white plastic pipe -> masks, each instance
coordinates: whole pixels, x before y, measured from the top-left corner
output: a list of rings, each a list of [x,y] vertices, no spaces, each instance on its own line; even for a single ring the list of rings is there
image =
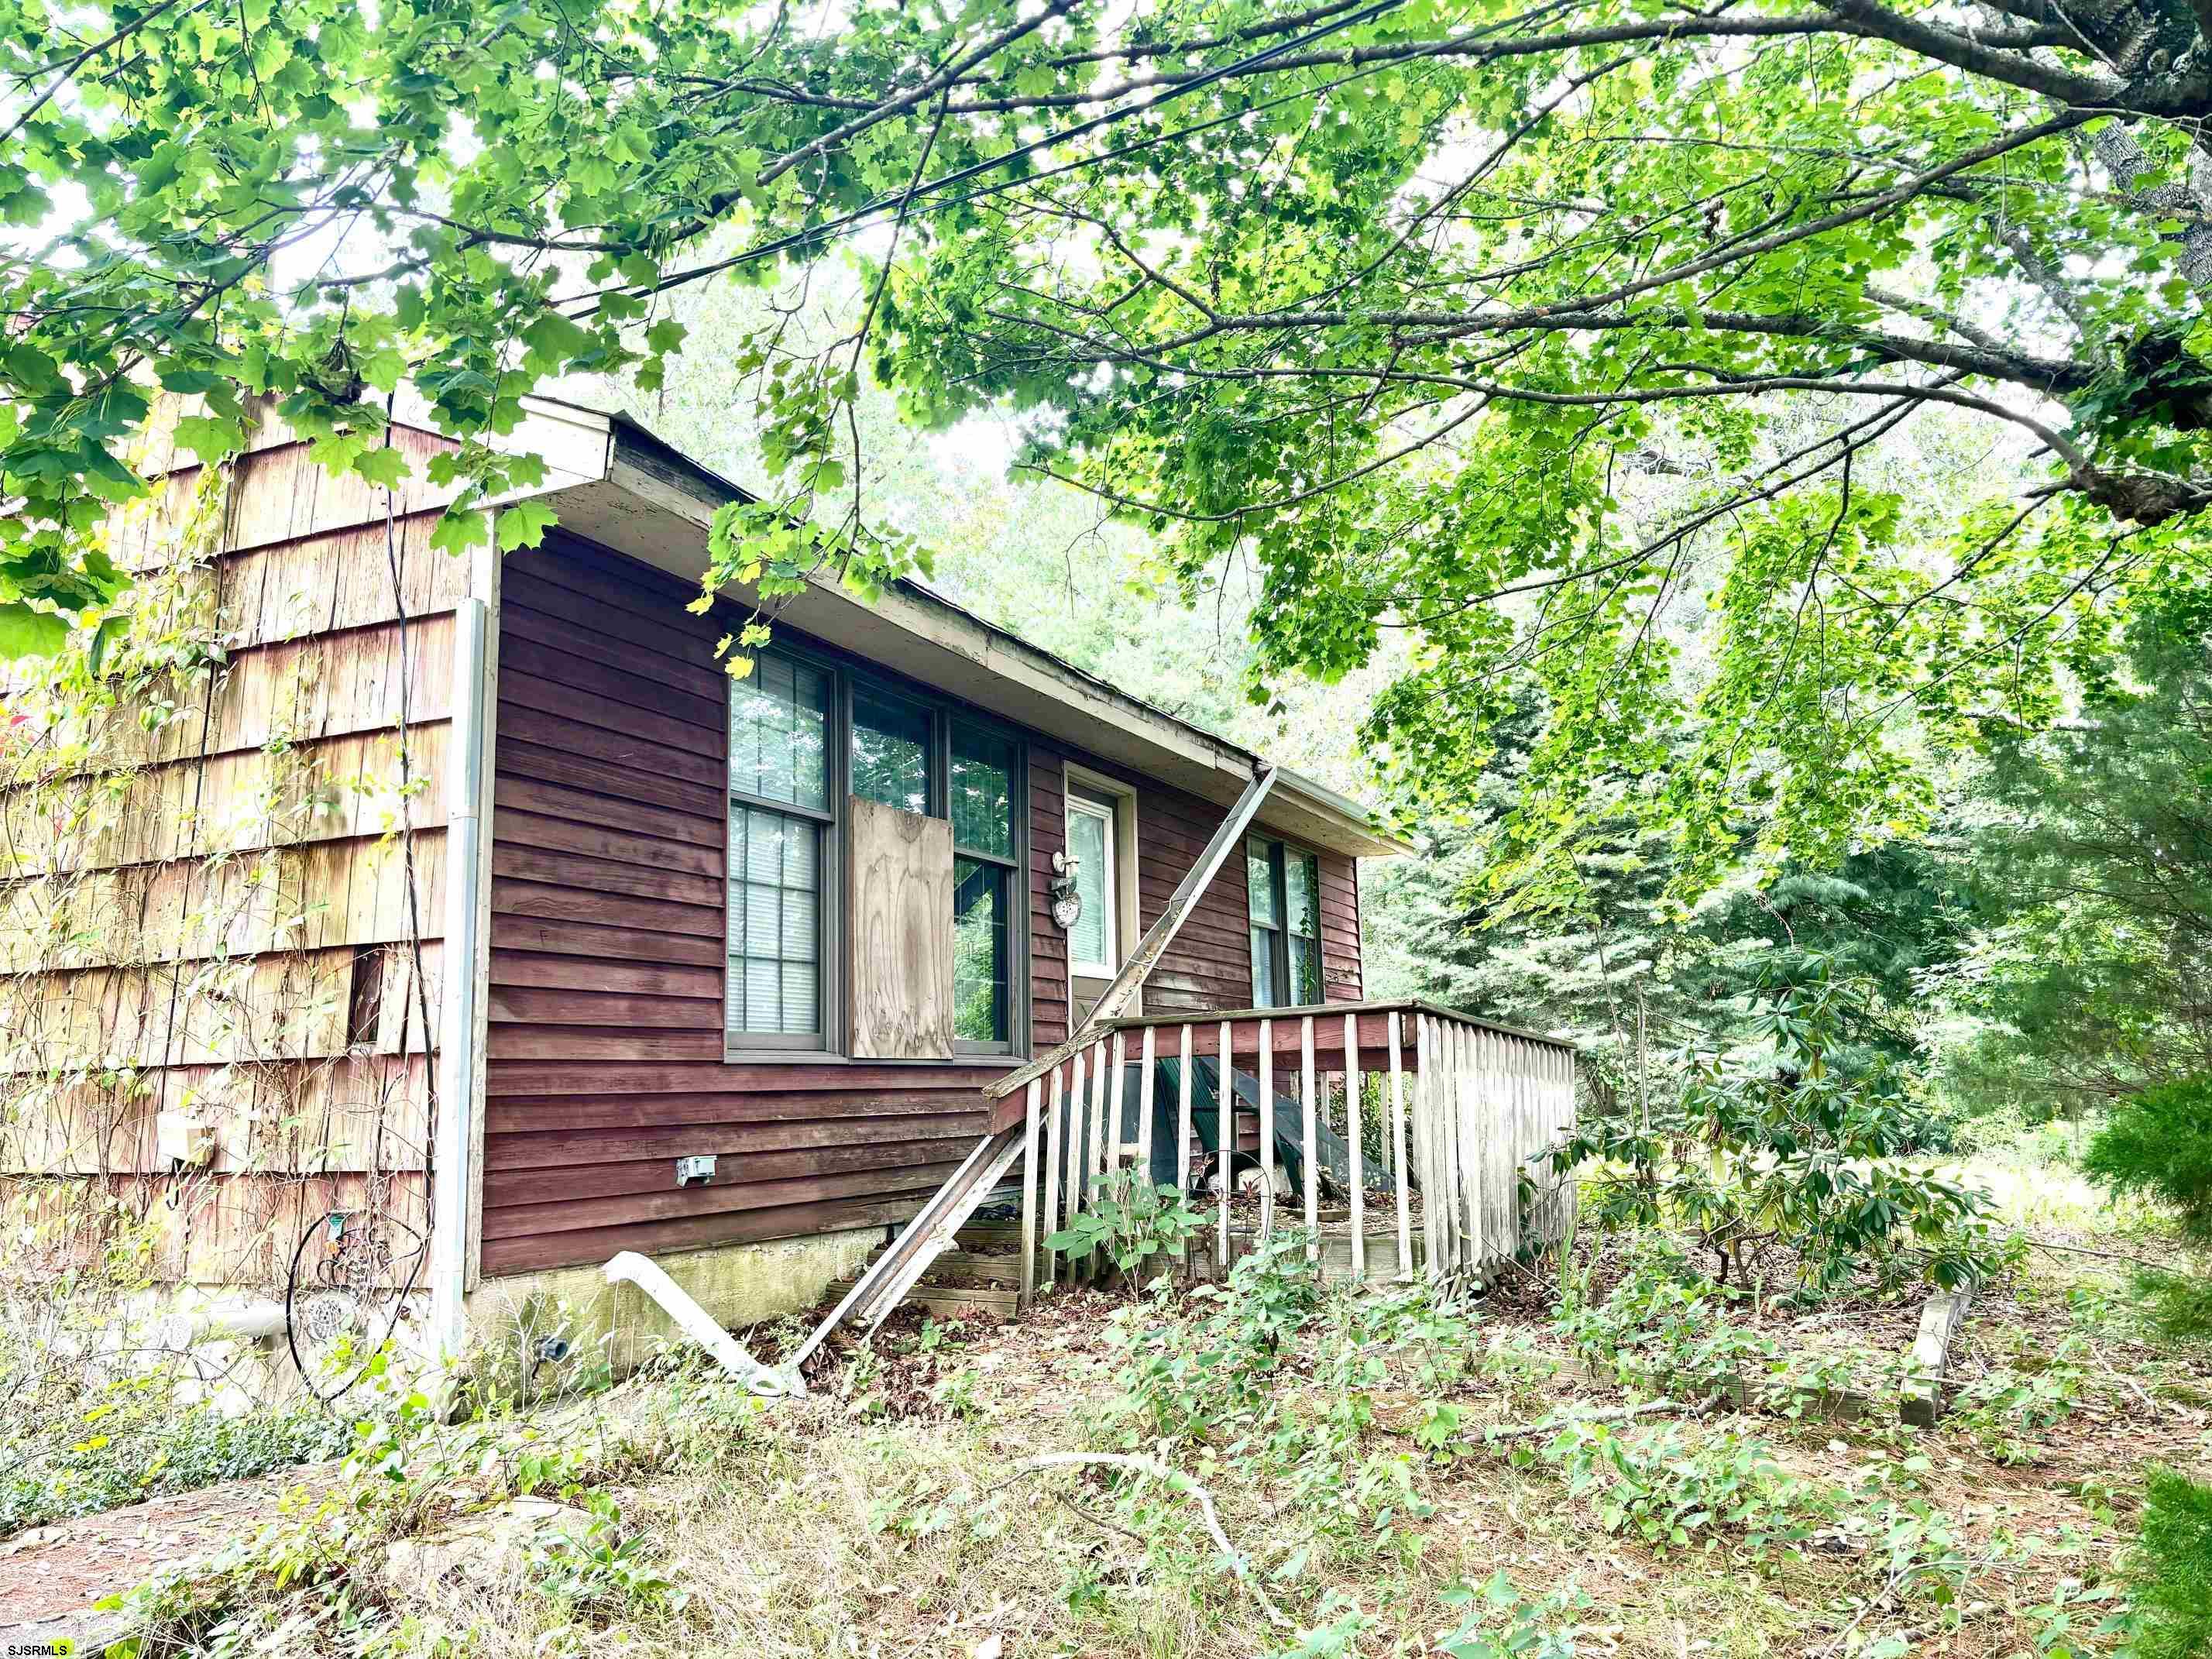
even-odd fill
[[[264,1297],[210,1301],[176,1310],[164,1319],[160,1328],[161,1346],[180,1353],[201,1343],[234,1340],[264,1341],[282,1335],[287,1325],[283,1304]]]
[[[655,1262],[636,1253],[624,1251],[609,1259],[603,1270],[609,1283],[633,1283],[663,1309],[681,1331],[707,1351],[725,1370],[741,1380],[756,1393],[771,1395],[803,1395],[808,1391],[797,1370],[776,1370],[757,1361]]]

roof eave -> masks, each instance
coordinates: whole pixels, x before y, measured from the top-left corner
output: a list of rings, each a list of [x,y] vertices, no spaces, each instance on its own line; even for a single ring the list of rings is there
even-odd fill
[[[874,601],[865,600],[830,577],[818,577],[781,611],[791,626],[930,684],[940,686],[991,712],[1221,805],[1235,801],[1263,757],[1168,714],[917,585],[901,582]],[[626,417],[557,404],[564,422],[602,421],[609,436],[603,476],[548,491],[564,529],[695,583],[705,574],[705,531],[718,507],[750,495]],[[1391,856],[1413,848],[1377,827],[1357,802],[1284,768],[1260,820],[1264,826],[1320,848],[1357,857]]]

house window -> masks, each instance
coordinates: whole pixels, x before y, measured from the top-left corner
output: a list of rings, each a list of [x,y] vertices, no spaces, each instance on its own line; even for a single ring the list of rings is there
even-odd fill
[[[1247,841],[1248,906],[1255,1006],[1315,1006],[1323,999],[1318,915],[1320,885],[1316,855],[1276,841],[1254,837]]]
[[[1117,970],[1115,896],[1119,890],[1114,864],[1116,842],[1113,805],[1070,792],[1066,798],[1066,841],[1069,855],[1077,860],[1076,891],[1080,900],[1080,915],[1067,936],[1071,972],[1077,976],[1111,978]]]
[[[933,746],[931,710],[858,686],[853,693],[852,794],[921,815],[933,812],[930,757]]]
[[[1027,884],[1023,871],[1022,757],[1016,739],[945,707],[795,654],[765,651],[731,688],[726,1047],[732,1052],[844,1049],[841,838],[848,794],[951,823],[953,847],[954,1048],[957,1052],[1010,1053],[1021,1038]]]
[[[779,655],[762,654],[750,674],[732,684],[726,1036],[735,1047],[816,1048],[824,1046],[823,949],[826,848],[835,826],[830,787],[830,681],[821,669]]]
[[[1018,865],[1015,821],[1016,746],[1008,739],[955,721],[951,733],[949,804],[955,851],[954,948],[955,1046],[984,1052],[1008,1050],[1012,1039],[1012,914]]]

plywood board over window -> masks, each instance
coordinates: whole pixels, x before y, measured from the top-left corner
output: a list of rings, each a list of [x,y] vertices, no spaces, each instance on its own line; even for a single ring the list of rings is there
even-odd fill
[[[857,1059],[950,1059],[954,1042],[953,858],[951,826],[946,820],[910,812],[856,795],[848,799],[848,890],[851,1054]]]

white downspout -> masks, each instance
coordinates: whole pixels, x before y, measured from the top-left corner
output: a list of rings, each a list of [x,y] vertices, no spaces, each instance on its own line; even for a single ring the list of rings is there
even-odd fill
[[[437,1116],[432,1166],[432,1227],[429,1276],[434,1358],[457,1357],[467,1345],[465,1307],[478,1135],[478,960],[483,951],[481,934],[488,609],[483,599],[471,594],[455,601],[452,697],[447,758],[446,894],[437,1080]]]

